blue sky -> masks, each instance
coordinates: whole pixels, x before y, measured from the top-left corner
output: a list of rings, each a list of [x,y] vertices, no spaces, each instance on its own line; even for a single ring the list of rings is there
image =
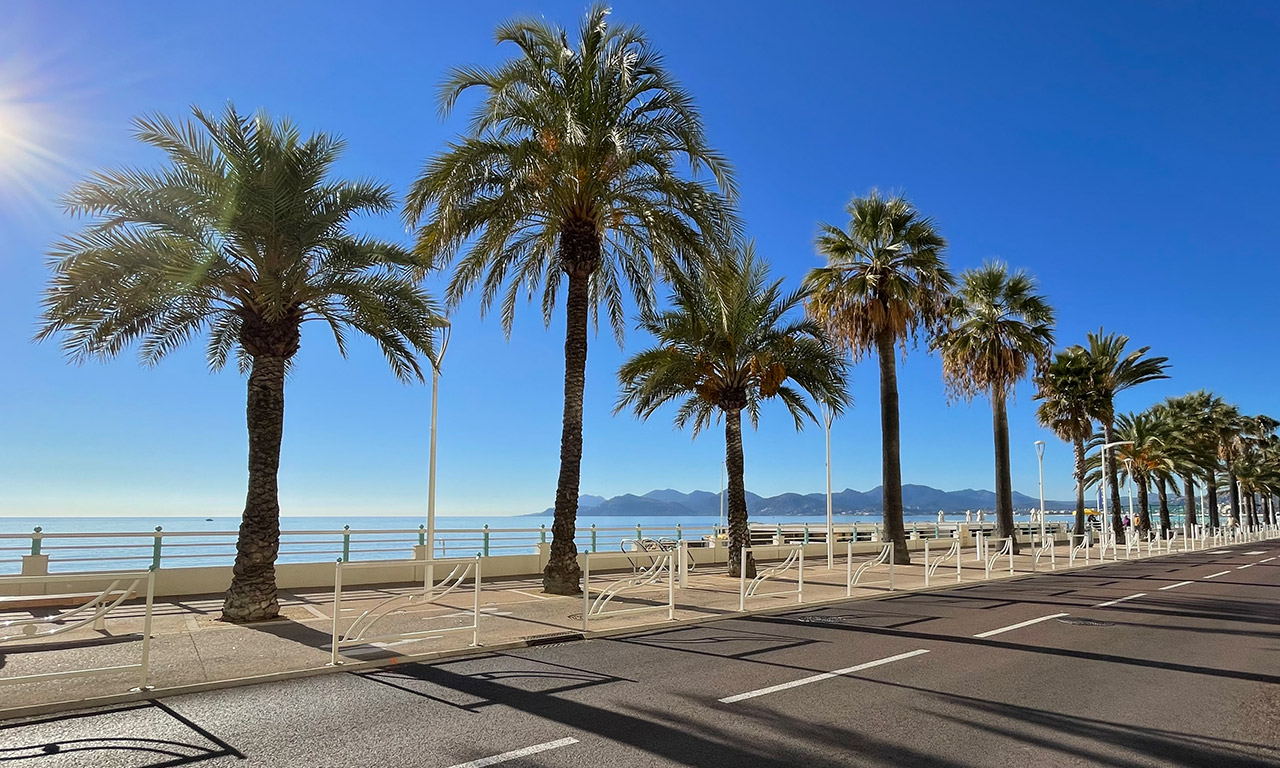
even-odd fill
[[[760,251],[792,284],[818,262],[812,243],[818,221],[842,222],[845,201],[873,187],[903,191],[941,226],[957,271],[996,256],[1033,271],[1058,311],[1060,343],[1074,343],[1100,324],[1172,358],[1173,378],[1123,395],[1118,407],[1137,410],[1169,394],[1210,387],[1249,412],[1274,412],[1277,247],[1268,236],[1280,202],[1277,120],[1280,116],[1280,6],[1242,3],[796,3],[751,3],[623,2],[614,18],[643,24],[704,112],[711,139],[738,167],[744,217]],[[348,138],[343,173],[378,177],[403,190],[421,163],[465,126],[463,115],[441,122],[433,89],[451,65],[491,63],[510,53],[492,45],[493,25],[514,14],[538,14],[573,26],[585,3],[370,3],[353,16],[345,3],[126,4],[9,2],[0,36],[0,189],[0,514],[239,514],[245,490],[244,381],[234,370],[210,376],[196,344],[149,370],[127,356],[107,364],[69,365],[54,344],[31,345],[46,268],[42,253],[74,225],[56,208],[55,197],[92,167],[156,162],[130,140],[129,118],[147,111],[182,114],[189,104],[260,108]],[[563,319],[544,330],[535,307],[521,310],[511,340],[471,302],[458,309],[441,391],[439,513],[528,513],[551,506],[556,474],[561,406]],[[425,508],[429,387],[398,384],[371,347],[357,344],[344,362],[318,328],[309,330],[288,387],[281,483],[285,514],[417,514]],[[673,432],[667,413],[646,423],[611,414],[621,353],[607,332],[594,338],[588,363],[583,492],[601,494],[719,487],[722,437]],[[993,487],[990,409],[985,402],[946,404],[938,361],[920,349],[900,367],[904,481],[946,488]],[[761,494],[820,491],[824,483],[822,430],[815,425],[798,436],[776,406],[746,439],[748,488]],[[865,489],[880,483],[877,369],[867,360],[853,370],[856,407],[833,430],[835,486]],[[1070,449],[1034,425],[1032,391],[1024,385],[1010,411],[1015,489],[1036,494],[1035,439],[1047,439],[1046,484],[1050,498],[1071,498]],[[403,226],[392,218],[367,224],[378,235],[406,239]],[[626,350],[637,351],[645,340],[633,331]]]

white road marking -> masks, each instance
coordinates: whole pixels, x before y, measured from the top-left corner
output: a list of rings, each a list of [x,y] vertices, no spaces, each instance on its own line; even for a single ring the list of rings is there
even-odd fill
[[[1126,601],[1145,596],[1147,593],[1139,593],[1128,596],[1096,605],[1095,607],[1108,607]]]
[[[1053,619],[1070,615],[1064,612],[1045,616],[997,629],[981,633],[974,635],[975,638],[985,638]]]
[[[511,591],[516,593],[541,600],[548,600],[553,598],[547,596],[534,593],[532,593],[517,589],[512,589]]]
[[[1229,550],[1216,550],[1208,552],[1208,554],[1229,554]]]
[[[450,768],[480,768],[501,763],[578,743],[576,738],[565,738],[554,741],[507,752],[501,754],[451,766]]]
[[[1231,572],[1228,570],[1222,571],[1214,574],[1203,577],[1205,579],[1212,579],[1224,575],[1228,574]]]
[[[1160,591],[1170,590],[1176,588],[1194,583],[1190,581],[1184,581],[1162,587],[1159,588]]]
[[[822,673],[790,682],[777,685],[719,699],[720,703],[732,703],[808,684],[854,673],[867,669],[928,653],[926,648],[913,651],[826,673]]]
[[[1247,569],[1245,568],[1253,567],[1254,563],[1252,563],[1243,565],[1237,567],[1237,570]]]
[[[329,620],[332,618],[310,604],[303,603],[302,607],[317,618],[325,620]]]
[[[1269,562],[1276,559],[1276,557],[1272,556],[1274,557],[1269,557],[1259,561],[1259,563],[1264,563]]]
[[[1249,555],[1257,555],[1266,554],[1266,552],[1264,551],[1249,551],[1242,554]]]

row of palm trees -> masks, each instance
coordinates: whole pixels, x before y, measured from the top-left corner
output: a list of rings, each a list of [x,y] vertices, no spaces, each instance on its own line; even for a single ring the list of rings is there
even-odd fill
[[[495,38],[518,52],[493,68],[459,67],[440,87],[441,114],[448,116],[469,91],[480,95],[467,129],[423,165],[400,211],[415,240],[411,249],[351,231],[356,216],[395,212],[396,200],[387,185],[331,177],[344,143],[325,133],[304,136],[287,120],[195,109],[190,120],[146,116],[135,121],[136,137],[167,156],[162,169],[97,171],[66,195],[66,208],[88,223],[55,244],[39,339],[58,337],[72,359],[109,358],[136,344],[148,365],[202,334],[211,370],[233,357],[247,375],[248,489],[223,619],[240,623],[278,615],[274,567],[279,545],[278,474],[286,376],[309,320],[330,328],[343,355],[352,332],[373,338],[400,379],[420,380],[447,311],[478,291],[482,314],[496,307],[509,335],[521,298],[537,302],[548,327],[562,296],[565,302],[565,372],[560,464],[544,590],[556,594],[578,593],[580,577],[574,540],[583,444],[583,397],[590,324],[602,313],[622,344],[627,293],[654,344],[621,366],[618,408],[644,417],[677,400],[676,423],[700,431],[724,418],[732,574],[754,567],[737,556],[748,540],[741,416],[756,424],[765,400],[780,399],[799,428],[814,418],[812,402],[837,415],[849,406],[848,364],[874,352],[879,363],[883,449],[884,526],[901,562],[908,562],[902,504],[896,359],[921,340],[940,353],[951,396],[992,402],[999,536],[1014,534],[1006,401],[1017,383],[1035,371],[1042,422],[1076,447],[1079,513],[1083,514],[1086,450],[1098,421],[1105,442],[1130,434],[1134,419],[1113,414],[1115,393],[1164,375],[1165,359],[1125,351],[1125,337],[1090,335],[1089,344],[1052,355],[1054,313],[1030,276],[995,262],[952,276],[939,228],[902,197],[872,193],[849,202],[847,225],[822,224],[816,248],[827,262],[786,292],[744,236],[732,166],[707,142],[699,111],[640,28],[609,23],[607,9],[595,5],[585,15],[576,36],[542,20],[513,19],[497,27]],[[1217,433],[1215,470],[1206,469],[1210,443],[1196,410],[1170,404],[1168,420],[1182,425],[1157,442],[1196,445],[1164,461],[1154,439],[1133,442],[1125,471],[1163,486],[1174,475],[1190,483],[1229,473],[1243,490],[1272,487],[1276,454],[1259,421],[1236,443]],[[425,276],[448,271],[443,308],[421,287]],[[655,287],[668,283],[671,300],[659,309]],[[1105,466],[1116,490],[1116,463]]]

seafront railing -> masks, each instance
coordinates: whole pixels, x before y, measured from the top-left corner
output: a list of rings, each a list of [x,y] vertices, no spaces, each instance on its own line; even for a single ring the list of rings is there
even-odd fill
[[[138,568],[170,568],[230,565],[235,558],[237,531],[173,531],[160,527],[147,531],[110,532],[106,531],[58,532],[37,527],[29,533],[0,533],[0,574],[19,574],[27,557],[43,559],[45,573],[76,572]],[[399,560],[412,553],[426,558],[426,527],[395,529],[366,529],[346,527],[323,530],[281,530],[279,564],[344,561]],[[545,524],[537,527],[436,529],[433,556],[437,558],[536,554],[551,541],[551,531]],[[574,539],[580,553],[623,551],[644,540],[687,542],[689,547],[722,546],[728,543],[724,528],[712,525],[676,525],[586,526],[579,528]],[[826,522],[752,523],[751,545],[787,545],[825,543],[827,534]],[[907,524],[907,536],[914,539],[954,539],[960,524],[972,531],[992,529],[992,523],[915,523]],[[858,522],[832,525],[833,543],[880,541],[882,532],[880,524]],[[1036,526],[1022,524],[1024,534]]]

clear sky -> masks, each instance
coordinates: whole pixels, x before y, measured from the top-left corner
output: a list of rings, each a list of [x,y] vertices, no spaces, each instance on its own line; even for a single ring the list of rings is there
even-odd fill
[[[995,256],[1033,271],[1058,310],[1060,344],[1075,343],[1100,324],[1172,358],[1174,378],[1125,394],[1117,405],[1126,411],[1193,388],[1210,387],[1249,412],[1274,412],[1277,257],[1270,236],[1279,206],[1280,7],[1272,3],[915,3],[619,2],[614,18],[642,24],[702,108],[712,140],[738,167],[744,220],[777,274],[794,284],[817,260],[812,243],[818,221],[842,222],[845,201],[874,187],[903,191],[941,226],[956,272]],[[440,121],[434,88],[451,65],[492,63],[511,53],[492,45],[493,25],[513,14],[537,14],[575,26],[585,2],[370,3],[254,2],[132,4],[8,1],[0,38],[0,514],[239,514],[245,482],[244,380],[233,370],[208,374],[199,343],[146,370],[132,357],[76,367],[65,362],[55,344],[32,345],[48,244],[75,225],[58,210],[55,197],[92,167],[156,162],[130,139],[130,117],[150,110],[179,115],[191,104],[264,109],[350,140],[342,171],[381,178],[403,191],[421,163],[466,125],[464,115]],[[511,340],[471,302],[458,310],[441,389],[439,513],[531,513],[552,505],[561,415],[563,318],[544,330],[536,308],[521,309]],[[429,387],[398,384],[371,346],[357,344],[345,362],[319,328],[310,328],[289,384],[281,486],[285,514],[417,514],[425,508]],[[621,353],[607,332],[594,338],[588,362],[583,493],[602,494],[719,487],[723,437],[673,432],[667,412],[647,423],[611,414]],[[948,488],[993,488],[991,421],[987,402],[947,405],[937,360],[920,349],[900,367],[904,481]],[[822,429],[796,434],[777,406],[746,439],[748,489],[764,494],[824,488]],[[853,369],[856,408],[833,429],[834,485],[867,490],[880,481],[878,388],[874,360]],[[1071,498],[1070,449],[1034,424],[1031,387],[1023,386],[1010,412],[1014,488],[1036,494],[1035,440],[1045,438],[1048,497]],[[378,235],[407,239],[402,223],[392,218],[368,223]],[[628,352],[646,341],[633,331]]]

